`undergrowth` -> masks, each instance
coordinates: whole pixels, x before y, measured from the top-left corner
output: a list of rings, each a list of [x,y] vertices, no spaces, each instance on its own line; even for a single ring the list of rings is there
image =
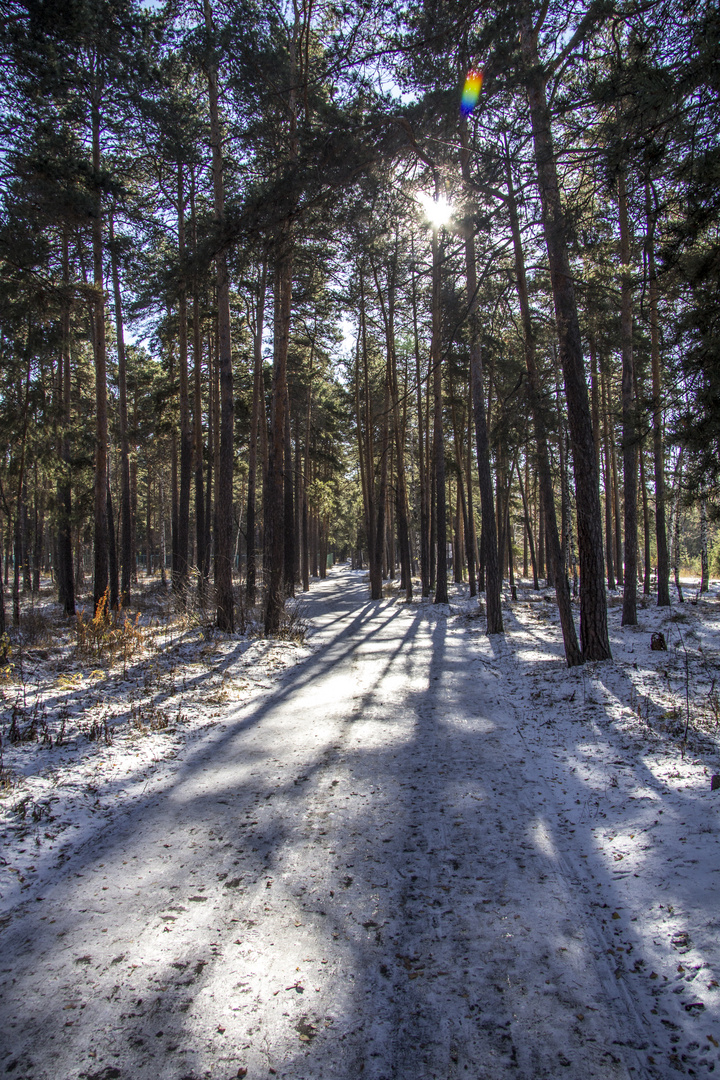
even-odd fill
[[[76,652],[80,656],[104,659],[111,663],[122,654],[124,675],[128,661],[143,651],[147,644],[148,633],[139,623],[141,613],[138,612],[132,621],[122,609],[111,612],[109,608],[109,590],[106,591],[98,604],[93,618],[87,618],[83,608],[76,614]]]

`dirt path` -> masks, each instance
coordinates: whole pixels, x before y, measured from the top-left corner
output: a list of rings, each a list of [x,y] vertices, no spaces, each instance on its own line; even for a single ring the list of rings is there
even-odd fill
[[[556,826],[561,810],[520,735],[507,681],[504,642],[480,644],[437,608],[368,602],[359,576],[340,568],[315,590],[307,607],[313,626],[314,653],[286,675],[260,703],[224,706],[220,723],[178,756],[160,788],[106,825],[49,876],[2,933],[0,1073],[34,1080],[285,1077],[295,1080],[407,1080],[661,1077],[678,1074],[651,1060],[668,1037],[648,998],[630,993],[607,950],[608,884],[564,844]]]

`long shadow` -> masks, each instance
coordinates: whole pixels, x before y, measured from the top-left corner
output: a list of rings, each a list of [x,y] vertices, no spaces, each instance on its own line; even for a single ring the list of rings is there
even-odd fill
[[[277,688],[249,707],[240,705],[225,710],[228,717],[245,712],[244,716],[227,724],[221,733],[211,738],[212,754],[222,756],[236,738],[262,723],[266,716],[291,699],[300,690],[316,681],[383,630],[386,624],[396,618],[400,610],[378,601],[365,604],[348,625],[335,635],[327,648],[303,661],[282,678]],[[87,863],[97,860],[97,849],[101,850],[104,858],[108,858],[110,850],[125,839],[125,834],[116,820],[98,831],[94,827],[90,836],[65,861],[65,867],[77,872]],[[174,783],[163,790],[163,797],[171,796],[173,790],[185,786],[188,780],[207,757],[208,751],[204,738],[196,747],[184,749],[182,764],[176,769]],[[127,774],[95,785],[97,790],[105,799],[124,792],[133,784],[135,777]],[[384,619],[376,620],[361,639],[357,637],[358,633],[383,608],[387,613]],[[58,858],[54,853],[36,860],[41,867],[43,863]],[[148,806],[154,805],[159,797],[155,793],[148,802]],[[138,770],[143,776],[146,766],[140,765]]]
[[[185,852],[165,855],[150,890],[178,895],[181,908],[194,888],[208,893],[208,917],[193,939],[163,950],[132,910],[132,897],[124,905],[135,933],[151,955],[152,970],[130,969],[125,959],[99,973],[88,964],[87,975],[100,980],[111,995],[111,1030],[102,1062],[117,1062],[122,1076],[203,1077],[210,1062],[201,1046],[224,1042],[203,1020],[214,1016],[212,994],[237,1002],[246,1021],[260,1012],[285,1033],[264,1055],[247,1034],[255,1077],[263,1063],[285,1076],[310,1080],[364,1077],[392,1080],[564,1075],[565,1055],[574,1075],[614,1076],[612,1060],[598,1053],[584,1070],[579,1039],[564,1022],[544,1045],[533,1045],[531,1018],[547,1019],[543,999],[523,990],[531,965],[567,996],[569,1014],[595,991],[574,989],[557,951],[578,949],[570,910],[566,926],[550,911],[547,948],[531,960],[516,942],[528,909],[549,903],[546,882],[558,860],[537,844],[538,817],[543,816],[551,847],[563,848],[547,809],[522,792],[507,821],[507,786],[516,780],[522,748],[502,744],[512,734],[495,702],[498,681],[468,657],[464,643],[448,637],[448,621],[380,603],[366,605],[318,652],[286,675],[277,690],[251,708],[228,710],[228,728],[188,752],[172,783],[141,806],[147,823],[133,840],[119,822],[72,861],[72,871],[86,875],[125,845],[151,861],[162,856],[162,836],[154,835],[152,815],[203,771],[251,750],[246,738],[280,709],[292,710],[295,696],[355,657],[366,666],[376,663],[375,681],[356,695],[356,712],[338,719],[336,730],[282,783],[250,777],[186,797],[182,812],[195,821],[207,864],[204,885],[191,882],[181,860],[191,859],[189,832]],[[248,990],[230,945],[230,922],[219,938],[216,924],[233,910],[243,916],[241,936],[250,942],[278,983]],[[275,914],[286,908],[306,925],[298,950],[287,933],[287,974],[262,932],[270,896]],[[311,978],[303,971],[303,993],[293,988],[294,970],[313,946],[335,966],[329,990],[313,1000]],[[34,971],[47,963],[32,936],[41,930],[39,914],[25,920],[8,944],[30,937],[14,994],[20,1003]],[[79,940],[84,913],[71,910],[79,889],[66,876],[57,883],[55,902],[65,903],[64,936]],[[26,1031],[60,1033],[72,1048],[63,999],[58,996]],[[382,690],[383,677],[401,667],[415,679],[416,687],[393,698]],[[508,656],[507,643],[493,641],[500,662]],[[267,761],[272,751],[263,746],[253,753]],[[301,861],[311,843],[314,857]],[[222,942],[216,957],[211,942]]]
[[[638,736],[618,729],[599,702],[584,716],[582,703],[588,677],[620,700],[631,701],[635,689],[630,679],[614,665],[598,664],[588,670],[565,671],[564,685],[575,683],[573,706],[558,701],[559,710],[573,709],[568,726],[562,727],[562,764],[555,762],[558,776],[546,798],[557,805],[557,822],[552,832],[553,844],[566,876],[587,898],[589,915],[600,950],[608,957],[618,989],[622,992],[636,1031],[646,1031],[645,1045],[655,1062],[651,1067],[642,1062],[649,1075],[660,1077],[686,1063],[690,1070],[715,1069],[719,1061],[700,1056],[712,1050],[710,1041],[702,1051],[697,1040],[696,1009],[712,1027],[720,1018],[717,1002],[705,1012],[693,983],[704,964],[685,958],[678,967],[678,952],[688,953],[685,914],[691,910],[704,940],[697,943],[701,961],[717,952],[711,928],[716,925],[714,888],[708,884],[702,891],[691,873],[672,872],[669,849],[661,844],[647,847],[637,862],[612,864],[613,852],[601,850],[594,830],[617,834],[622,844],[613,857],[623,861],[622,839],[662,831],[669,814],[674,824],[696,810],[702,796],[698,791],[678,791],[655,774],[640,754],[633,754],[633,769],[627,778],[613,766],[622,765],[627,742]],[[690,837],[695,849],[674,851],[678,865],[686,867],[718,858],[714,837]],[[665,941],[657,940],[658,909],[667,911]],[[494,643],[496,655],[508,655],[511,647],[507,640]],[[533,668],[516,655],[519,679]],[[652,933],[643,926],[644,914],[652,916]],[[644,958],[654,953],[659,975]],[[659,893],[644,882],[658,881]],[[583,808],[578,820],[574,803]],[[643,1046],[635,1035],[634,1044]]]

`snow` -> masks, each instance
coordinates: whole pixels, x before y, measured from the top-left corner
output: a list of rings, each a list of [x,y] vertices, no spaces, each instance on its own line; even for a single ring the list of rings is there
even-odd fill
[[[615,597],[609,612],[614,661],[566,669],[554,604],[525,586],[505,609],[506,635],[489,638],[464,586],[453,586],[449,606],[368,600],[366,576],[339,566],[302,601],[311,632],[306,644],[231,636],[208,640],[192,625],[130,663],[94,667],[72,655],[26,658],[26,688],[5,684],[5,731],[15,703],[24,718],[44,715],[46,742],[4,743],[5,790],[0,821],[0,1072],[35,1080],[265,1077],[394,1080],[674,1077],[720,1073],[720,956],[718,903],[720,790],[711,790],[711,777],[720,772],[715,681],[720,650],[720,604],[715,596],[665,611],[643,606],[638,627],[622,627]],[[650,651],[651,633],[663,630],[669,651]]]

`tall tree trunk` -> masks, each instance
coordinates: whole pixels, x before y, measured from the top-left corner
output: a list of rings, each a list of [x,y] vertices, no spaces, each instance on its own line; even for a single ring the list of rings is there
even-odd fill
[[[385,542],[390,440],[389,439],[390,393],[389,382],[386,371],[384,383],[385,388],[381,424],[380,453],[380,477],[377,495],[377,513],[375,527],[375,563],[374,574],[371,570],[371,599],[382,599],[383,564],[385,560],[386,550]]]
[[[614,567],[613,505],[613,484],[610,442],[610,428],[609,407],[606,383],[601,367],[600,375],[603,424],[603,447],[604,469],[605,505],[605,528],[608,589],[615,591],[616,587]]]
[[[138,381],[136,377],[133,381],[133,418],[132,422],[133,440],[133,451],[130,464],[131,510],[131,538],[132,566],[133,580],[137,584],[137,555],[136,526],[138,515],[138,447],[136,443],[138,427]]]
[[[436,545],[436,583],[434,604],[448,604],[447,577],[447,514],[445,468],[445,453],[443,429],[443,394],[441,320],[441,254],[438,229],[434,226],[432,237],[433,278],[432,283],[432,332],[430,361],[433,378],[433,444],[434,458]]]
[[[467,536],[468,554],[468,569],[471,598],[477,596],[478,582],[477,539],[476,534],[472,484],[472,442],[473,420],[471,381],[469,377],[468,382],[467,417],[467,444],[465,482],[466,480],[468,532]]]
[[[2,572],[2,553],[0,549],[0,635],[5,635],[7,627],[5,607],[4,584],[4,576]]]
[[[385,495],[382,489],[382,502],[376,490],[374,470],[374,424],[371,405],[364,278],[362,267],[360,273],[360,331],[358,341],[358,364],[362,356],[363,393],[362,412],[360,405],[359,391],[360,383],[359,368],[356,373],[358,428],[361,468],[364,461],[364,477],[365,520],[367,533],[370,589],[371,600],[382,599],[382,537],[384,533],[384,511]],[[383,421],[386,429],[388,416],[384,416]],[[377,524],[382,518],[382,528]]]
[[[292,262],[293,248],[292,223],[288,215],[279,226],[276,233],[274,305],[275,309],[274,364],[271,409],[271,440],[269,445],[267,516],[266,526],[270,534],[270,564],[266,594],[265,633],[275,633],[279,628],[285,600],[284,589],[292,590],[294,566],[292,483],[287,377],[287,364],[292,304]],[[289,58],[290,74],[287,101],[287,160],[293,162],[297,156],[298,85],[301,80],[302,61],[298,56],[301,31],[301,11],[296,4],[294,24],[289,41]]]
[[[526,495],[526,487],[523,483],[519,463],[516,461],[516,465],[525,521],[525,533],[530,550],[530,557],[533,575],[533,586],[534,590],[539,590],[538,569],[536,559],[534,541],[529,511],[528,502]]]
[[[681,446],[676,467],[674,501],[671,532],[673,537],[672,552],[672,561],[675,584],[680,604],[684,602],[680,573],[680,560],[681,556],[680,543],[680,530],[682,479],[683,463],[683,450]]]
[[[464,496],[462,492],[462,480],[459,474],[456,481],[453,553],[453,581],[457,584],[464,582],[463,548],[464,544]]]
[[[618,203],[620,230],[621,280],[622,393],[624,506],[624,583],[622,625],[637,625],[637,475],[638,471],[635,405],[635,385],[633,349],[632,280],[630,268],[631,246],[625,174],[621,170],[618,180]]]
[[[196,267],[193,272],[193,307],[192,312],[193,330],[193,446],[195,513],[197,564],[200,581],[199,585],[201,596],[205,591],[205,583],[208,573],[208,553],[206,547],[206,529],[204,495],[203,459],[202,400],[202,336],[198,272]],[[193,169],[191,176],[190,202],[193,252],[197,263],[198,251],[197,226],[195,200],[195,174]]]
[[[28,362],[25,383],[23,410],[22,433],[18,469],[18,476],[14,528],[14,535],[13,618],[14,625],[19,627],[20,617],[20,576],[23,559],[23,543],[22,514],[24,503],[24,492],[26,488],[25,475],[25,465],[29,416],[29,407],[31,368],[32,363],[30,345],[27,341]]]
[[[541,496],[538,500],[538,572],[539,578],[545,578],[545,560],[546,529],[545,524],[543,500]]]
[[[294,487],[292,449],[291,420],[289,394],[286,380],[285,386],[283,480],[283,536],[284,558],[284,591],[286,597],[294,597],[295,575],[296,567],[295,538]]]
[[[394,341],[394,312],[392,312],[390,338],[391,344],[390,357],[390,372],[395,442],[396,471],[395,506],[402,582],[404,587],[406,600],[411,601],[413,595],[407,489],[406,484],[404,448],[405,432],[400,413],[397,371],[397,360]]]
[[[103,269],[103,224],[102,193],[98,186],[92,223],[92,239],[95,298],[93,324],[96,423],[95,438],[94,513],[94,568],[93,595],[95,612],[105,596],[109,584],[107,506],[107,482],[108,424],[106,357],[105,303]],[[95,85],[91,113],[93,169],[99,185],[101,163],[100,156],[100,89]]]
[[[639,475],[640,489],[642,498],[643,520],[643,596],[649,596],[651,591],[651,560],[650,537],[650,515],[645,470],[644,452],[641,444],[639,448]]]
[[[259,425],[266,423],[265,415],[262,344],[267,275],[267,260],[264,259],[261,267],[253,331],[254,361],[253,376],[253,393],[248,465],[247,526],[246,548],[247,552],[246,585],[247,602],[251,607],[256,601],[256,580],[257,576],[256,561],[256,501],[258,442]]]
[[[310,480],[310,451],[312,408],[312,367],[313,355],[311,351],[307,393],[307,402],[304,447],[304,458],[301,485],[301,574],[303,591],[309,591],[310,585],[310,562],[309,545],[310,541],[309,518],[308,487]],[[359,450],[359,462],[364,502],[365,500],[365,478],[364,463],[361,444]],[[356,370],[356,404],[359,398]],[[360,424],[358,408],[357,413],[357,423]],[[362,442],[359,426],[358,428],[359,436]]]
[[[72,511],[72,493],[70,475],[71,454],[70,435],[71,419],[71,371],[70,326],[70,299],[68,294],[63,300],[61,323],[62,341],[62,352],[58,375],[62,418],[62,432],[60,450],[62,465],[61,479],[58,484],[58,534],[59,590],[62,600],[64,614],[68,617],[75,616],[75,585],[73,561],[71,519]],[[63,229],[63,282],[65,289],[69,290],[69,257],[67,233]]]
[[[404,430],[401,421],[395,343],[395,305],[397,261],[395,252],[388,267],[387,298],[386,304],[375,265],[373,270],[378,298],[383,319],[386,343],[386,376],[390,392],[392,409],[396,484],[395,489],[395,509],[397,516],[397,531],[401,570],[401,578],[407,600],[412,600],[412,587],[404,451]],[[390,577],[394,577],[394,531],[391,527]]]
[[[506,162],[506,178],[508,194],[508,207],[513,238],[516,279],[516,285],[522,316],[525,361],[528,378],[528,395],[537,445],[538,475],[548,567],[548,585],[554,584],[564,643],[565,655],[568,666],[583,664],[584,658],[578,642],[572,610],[570,593],[558,531],[545,416],[541,399],[536,359],[535,337],[530,308],[524,257],[509,156]]]
[[[166,572],[167,556],[166,531],[165,499],[164,494],[164,485],[161,478],[159,487],[160,495],[160,513],[161,559],[161,583],[164,589],[167,584]]]
[[[586,660],[603,660],[611,657],[607,628],[607,608],[604,577],[601,514],[592,425],[585,374],[575,292],[568,254],[565,217],[560,196],[544,75],[539,60],[536,35],[532,28],[529,15],[526,10],[520,18],[521,40],[537,170],[556,319],[560,356],[564,377],[574,464],[580,568],[581,623],[580,628],[581,647]]]
[[[508,508],[506,529],[508,548],[508,573],[511,592],[511,599],[517,602],[517,590],[515,580],[514,559],[513,531]]]
[[[303,485],[303,476],[304,458],[301,433],[303,425],[303,415],[299,408],[295,424],[294,481],[294,549],[295,553],[294,574],[295,579],[301,590],[303,585],[302,568],[303,536],[302,531]]]
[[[178,570],[178,539],[179,503],[178,474],[177,428],[173,417],[170,422],[171,428],[170,442],[171,446],[170,463],[171,469],[170,486],[171,490],[170,494],[171,546],[171,578],[174,583]],[[175,377],[175,367],[174,342],[171,338],[169,345],[169,353],[168,360],[170,385],[174,387]],[[168,323],[171,318],[171,311],[168,306]]]
[[[213,334],[209,329],[208,334],[207,360],[208,376],[208,435],[207,439],[208,451],[207,471],[205,489],[205,557],[206,561],[203,576],[209,580],[211,559],[214,554],[213,549],[214,515],[214,503],[217,449],[216,444],[217,413],[216,402],[216,376],[213,345]]]
[[[594,333],[590,333],[588,337],[588,343],[591,362],[591,407],[592,421],[596,458],[596,467],[599,478],[600,474],[600,395],[598,361]]]
[[[472,229],[468,229],[465,238],[466,287],[470,336],[470,383],[476,438],[476,451],[481,507],[481,559],[484,575],[486,606],[486,628],[488,634],[503,633],[501,598],[502,583],[499,562],[497,530],[495,520],[487,416],[488,405],[485,399],[478,313],[478,287],[474,238]],[[467,187],[470,177],[467,122],[462,116],[459,123],[461,146],[460,158],[463,178]]]
[[[187,296],[185,274],[186,247],[185,232],[185,207],[186,203],[182,162],[178,164],[177,195],[178,229],[178,257],[180,268],[180,281],[178,297],[179,387],[180,451],[179,488],[177,530],[177,554],[173,588],[178,596],[184,596],[189,570],[189,535],[190,497],[192,473],[193,439],[190,412],[188,367]]]
[[[475,580],[475,561],[466,495],[463,462],[462,435],[456,425],[456,410],[454,399],[452,405],[452,417],[456,455],[458,508],[458,531],[462,540],[462,545],[458,554],[462,558],[463,547],[468,569],[468,575],[471,597],[476,595]]]
[[[709,591],[709,571],[708,548],[707,513],[707,501],[705,495],[702,494],[699,501],[700,523],[700,546],[701,568],[701,581],[700,590],[701,594]]]
[[[622,535],[622,522],[620,508],[620,495],[616,449],[615,422],[612,407],[612,389],[611,380],[608,372],[607,387],[607,394],[609,413],[609,433],[613,507],[613,514],[615,530],[615,560],[617,581],[620,586],[624,586],[624,565]]]
[[[218,334],[218,359],[220,383],[220,446],[217,489],[215,497],[216,511],[215,562],[216,622],[220,630],[230,633],[234,630],[234,603],[232,577],[234,426],[234,401],[230,327],[229,282],[226,251],[223,247],[215,256],[217,288]],[[211,63],[207,66],[215,225],[221,235],[225,217],[224,202],[222,135],[218,99],[218,77],[216,65]],[[210,1],[204,0],[204,14],[208,37],[211,41],[214,31]]]
[[[665,475],[662,423],[662,396],[658,306],[658,290],[654,240],[656,217],[652,204],[651,191],[649,180],[646,184],[646,218],[647,222],[646,245],[648,273],[653,406],[652,424],[653,430],[653,451],[655,486],[655,513],[656,529],[658,606],[670,606],[668,545],[667,541]]]
[[[420,537],[420,562],[421,594],[422,598],[430,596],[430,548],[428,474],[425,431],[425,420],[423,416],[422,385],[417,310],[416,275],[413,263],[411,282],[411,288],[417,397],[419,477],[420,521],[419,525]]]
[[[285,547],[285,429],[290,420],[286,415],[287,393],[287,360],[291,311],[292,266],[290,252],[284,248],[284,237],[279,236],[276,258],[274,292],[275,314],[273,390],[272,388],[271,410],[266,528],[269,534],[269,562],[265,617],[265,633],[270,634],[278,631],[284,606]]]
[[[109,578],[109,608],[115,611],[119,608],[119,587],[118,558],[112,498],[110,484],[108,480],[106,509],[108,525],[108,556]]]
[[[121,462],[121,535],[120,552],[121,574],[120,598],[123,608],[130,604],[133,555],[132,538],[132,518],[127,397],[127,370],[121,297],[120,280],[117,251],[114,239],[114,221],[111,213],[109,224],[118,360],[119,417]]]

